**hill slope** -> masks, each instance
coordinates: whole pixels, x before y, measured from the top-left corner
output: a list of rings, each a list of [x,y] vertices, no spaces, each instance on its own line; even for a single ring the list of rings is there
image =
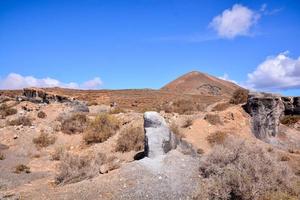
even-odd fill
[[[193,71],[182,76],[162,87],[161,90],[168,91],[173,91],[188,94],[207,95],[220,96],[218,95],[225,96],[231,96],[234,91],[241,87],[231,82],[227,81],[226,81],[210,75],[195,71]]]

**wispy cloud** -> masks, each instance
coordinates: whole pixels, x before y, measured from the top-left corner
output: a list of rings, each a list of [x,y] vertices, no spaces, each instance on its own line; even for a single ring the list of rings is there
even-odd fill
[[[37,78],[33,76],[23,76],[19,74],[15,73],[11,73],[6,76],[7,77],[1,78],[0,79],[0,89],[21,89],[27,87],[61,87],[65,88],[82,89],[97,89],[101,87],[102,86],[102,82],[100,78],[99,77],[95,77],[95,78],[82,83],[71,82],[67,83],[62,82],[56,79],[50,78],[49,77],[43,78]]]

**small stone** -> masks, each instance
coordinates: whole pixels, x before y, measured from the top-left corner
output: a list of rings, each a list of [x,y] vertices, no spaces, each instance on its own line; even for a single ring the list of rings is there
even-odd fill
[[[13,139],[17,139],[18,137],[19,136],[15,134],[13,138]]]

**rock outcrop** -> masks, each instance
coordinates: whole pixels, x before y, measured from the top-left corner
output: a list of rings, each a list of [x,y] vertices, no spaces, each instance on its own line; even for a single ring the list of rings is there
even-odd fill
[[[150,158],[154,158],[165,154],[171,150],[171,149],[175,149],[177,146],[178,141],[174,134],[170,131],[163,117],[158,114],[157,112],[151,112],[145,112],[144,117],[145,139],[145,156],[149,157]]]
[[[282,100],[282,96],[278,95],[263,93],[250,93],[248,99],[247,103],[245,106],[247,112],[251,115],[252,119],[252,125],[253,131],[256,137],[263,140],[268,141],[272,137],[276,136],[279,128],[280,118],[284,113],[285,109],[285,105]]]
[[[284,104],[285,108],[284,114],[287,115],[300,115],[300,97],[282,97],[282,100]]]
[[[58,102],[62,103],[67,102],[72,102],[74,99],[70,97],[47,92],[45,90],[38,88],[24,88],[23,91],[23,95],[22,97],[18,97],[18,100],[23,101],[30,101],[36,103],[43,103]]]

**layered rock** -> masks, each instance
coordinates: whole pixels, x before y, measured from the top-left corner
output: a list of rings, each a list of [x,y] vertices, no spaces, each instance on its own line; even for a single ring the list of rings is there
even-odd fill
[[[278,132],[280,121],[280,117],[283,115],[286,108],[281,96],[273,94],[261,93],[250,93],[248,99],[247,103],[245,106],[247,112],[251,115],[252,119],[252,124],[253,132],[257,138],[268,141],[272,137],[276,136]]]
[[[30,101],[36,103],[43,103],[58,102],[62,103],[67,102],[72,102],[74,99],[70,97],[47,92],[45,90],[38,88],[24,88],[23,91],[23,95],[22,97],[18,97],[18,100],[25,100]]]

